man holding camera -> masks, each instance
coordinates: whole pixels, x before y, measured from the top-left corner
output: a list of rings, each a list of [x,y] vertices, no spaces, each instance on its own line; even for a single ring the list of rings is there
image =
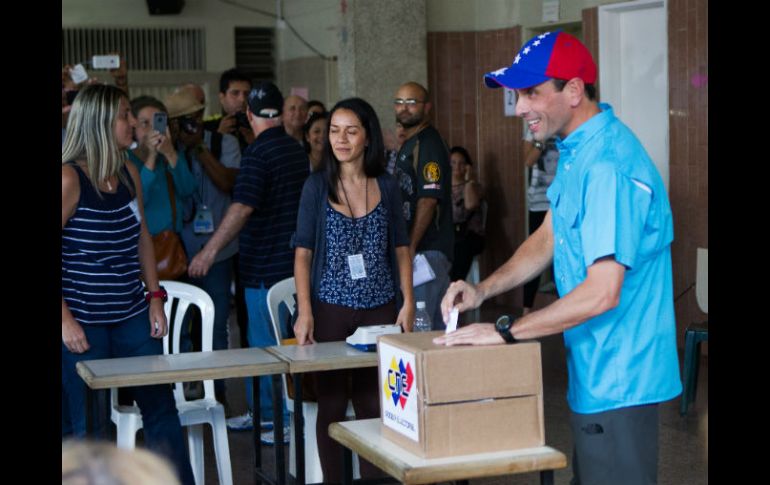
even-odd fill
[[[195,181],[192,195],[185,200],[183,211],[184,221],[181,236],[188,256],[195,255],[208,241],[221,222],[231,201],[231,194],[241,162],[241,154],[237,139],[231,135],[214,132],[204,129],[203,120],[204,105],[197,99],[190,89],[179,89],[164,100],[168,110],[170,131],[178,149],[184,152]],[[208,273],[200,278],[192,278],[190,282],[206,291],[212,298],[215,309],[213,340],[213,350],[228,349],[228,319],[230,303],[230,283],[232,279],[233,258],[238,252],[237,240],[233,240],[218,253]],[[216,380],[215,385],[216,399],[226,405],[224,380]]]
[[[254,141],[255,137],[246,115],[246,102],[247,96],[251,89],[251,80],[244,74],[233,67],[221,74],[219,84],[219,98],[222,109],[222,115],[207,119],[204,124],[205,129],[235,136],[239,142],[241,153],[245,151],[246,147]]]

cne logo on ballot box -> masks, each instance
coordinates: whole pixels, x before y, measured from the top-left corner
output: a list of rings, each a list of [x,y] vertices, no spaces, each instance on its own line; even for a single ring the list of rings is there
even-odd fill
[[[419,441],[419,427],[417,399],[417,389],[415,385],[415,355],[380,341],[379,350],[379,359],[380,381],[383,385],[381,403],[384,424],[390,428],[415,441]]]

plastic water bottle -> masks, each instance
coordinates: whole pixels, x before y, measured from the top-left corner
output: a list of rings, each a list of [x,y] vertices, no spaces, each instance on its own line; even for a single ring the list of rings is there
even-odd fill
[[[426,332],[432,330],[432,326],[430,317],[425,309],[425,301],[416,301],[416,308],[415,319],[413,329],[414,332]]]

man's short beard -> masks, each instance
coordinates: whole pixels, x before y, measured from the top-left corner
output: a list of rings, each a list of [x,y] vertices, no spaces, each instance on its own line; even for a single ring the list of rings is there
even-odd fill
[[[415,121],[413,120],[407,121],[403,121],[398,118],[398,116],[396,116],[396,121],[401,124],[404,128],[405,129],[409,129],[414,127],[417,126],[423,122],[423,119],[419,119]]]

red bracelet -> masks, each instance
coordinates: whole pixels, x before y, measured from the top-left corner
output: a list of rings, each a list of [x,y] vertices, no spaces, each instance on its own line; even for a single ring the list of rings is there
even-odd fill
[[[155,291],[145,290],[146,292],[145,299],[148,304],[153,298],[160,298],[164,303],[167,302],[168,296],[166,291],[164,287],[160,285],[159,290]]]

